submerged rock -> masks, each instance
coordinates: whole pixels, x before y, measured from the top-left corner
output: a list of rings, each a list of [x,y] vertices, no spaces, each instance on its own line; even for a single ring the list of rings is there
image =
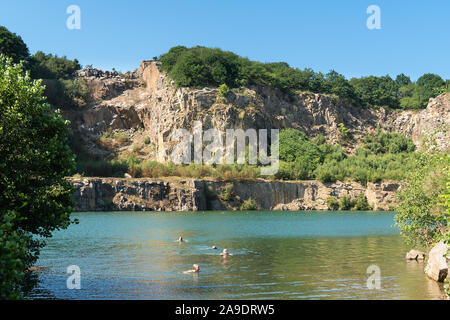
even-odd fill
[[[446,256],[449,246],[442,241],[437,244],[430,250],[428,262],[424,270],[427,276],[432,279],[439,282],[443,282],[448,274],[448,266],[449,260]]]
[[[412,249],[414,250],[410,250],[406,255],[406,260],[424,260],[425,258],[425,253],[417,250]]]

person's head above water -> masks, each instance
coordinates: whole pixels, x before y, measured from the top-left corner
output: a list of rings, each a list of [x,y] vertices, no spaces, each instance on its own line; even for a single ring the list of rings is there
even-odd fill
[[[232,256],[232,254],[230,253],[228,253],[227,249],[223,249],[222,253],[220,255],[224,256],[222,257]]]
[[[212,246],[212,249],[217,249],[217,247],[216,246]]]
[[[179,242],[183,241],[183,237],[181,235],[178,239],[178,241],[181,241]]]
[[[193,271],[197,272],[200,271],[200,268],[198,264],[193,264]]]

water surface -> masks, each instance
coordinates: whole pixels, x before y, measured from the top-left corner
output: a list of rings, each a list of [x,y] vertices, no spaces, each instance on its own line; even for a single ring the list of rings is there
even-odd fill
[[[422,262],[406,262],[404,257],[409,248],[405,246],[393,224],[393,213],[335,212],[254,212],[208,212],[182,213],[110,212],[73,214],[81,222],[65,230],[56,232],[42,251],[38,265],[45,268],[40,273],[41,284],[31,295],[35,298],[78,299],[435,299],[441,295],[439,286],[424,275]],[[81,290],[69,290],[66,286],[66,267],[77,264],[81,270]],[[371,265],[379,266],[381,273],[381,290],[371,290],[367,288],[367,268]],[[196,263],[202,268],[199,274],[182,274]],[[235,255],[225,259],[218,255],[223,247]],[[189,241],[181,244],[174,241],[180,234]],[[213,245],[217,246],[218,250],[207,249]]]

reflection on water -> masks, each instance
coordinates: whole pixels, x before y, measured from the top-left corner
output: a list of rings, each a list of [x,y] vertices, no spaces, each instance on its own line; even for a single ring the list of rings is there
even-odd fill
[[[393,226],[393,213],[309,212],[211,212],[189,213],[134,213],[87,213],[74,215],[80,220],[80,224],[56,233],[42,252],[38,265],[45,267],[40,273],[41,284],[31,295],[35,298],[80,299],[434,299],[441,295],[440,287],[424,275],[422,262],[403,260],[407,249]],[[81,268],[81,290],[67,290],[66,285],[66,267],[74,264]],[[367,267],[374,264],[381,268],[381,290],[369,290],[366,285],[367,277]],[[199,274],[182,274],[191,268],[194,263],[199,264],[201,269]],[[226,247],[233,256],[225,258],[218,255]],[[190,241],[185,243],[174,242],[181,235]],[[214,244],[218,250],[210,249]]]

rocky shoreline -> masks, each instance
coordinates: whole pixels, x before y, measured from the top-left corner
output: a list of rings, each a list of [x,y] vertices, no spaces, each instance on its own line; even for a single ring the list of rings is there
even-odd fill
[[[374,210],[392,210],[395,206],[394,194],[400,188],[400,184],[396,182],[367,183],[367,187],[355,182],[322,183],[318,181],[269,181],[261,180],[237,182],[233,181],[226,182],[196,179],[135,179],[113,178],[69,178],[74,187],[75,212],[96,211],[191,211],[214,210],[238,210],[244,201],[252,199],[259,210],[329,210],[326,199],[331,196],[338,198],[344,195],[354,198],[362,192]]]

